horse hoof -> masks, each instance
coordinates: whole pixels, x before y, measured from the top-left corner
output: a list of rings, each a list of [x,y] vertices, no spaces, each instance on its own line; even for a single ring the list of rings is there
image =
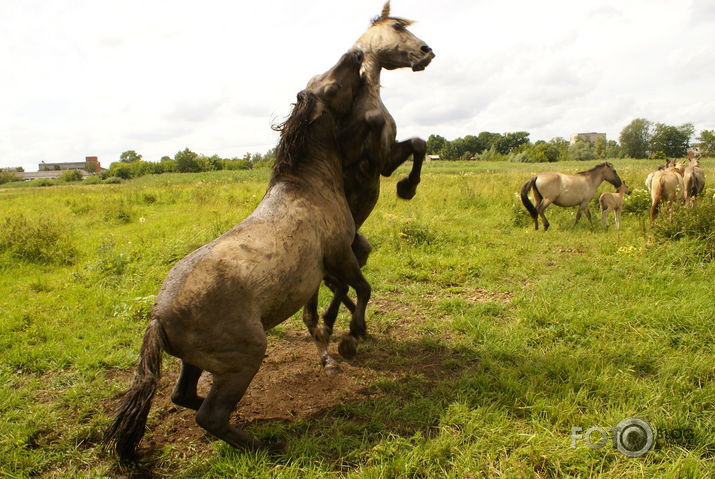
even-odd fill
[[[331,358],[325,362],[323,369],[326,375],[329,376],[334,376],[340,373],[342,371],[341,370],[338,364],[334,359]]]
[[[343,338],[338,347],[339,354],[343,357],[347,359],[351,359],[355,357],[357,353],[357,341],[353,337]]]
[[[397,187],[397,193],[398,197],[406,200],[410,200],[415,196],[416,192],[417,185],[412,183],[408,178],[404,178],[398,182]]]

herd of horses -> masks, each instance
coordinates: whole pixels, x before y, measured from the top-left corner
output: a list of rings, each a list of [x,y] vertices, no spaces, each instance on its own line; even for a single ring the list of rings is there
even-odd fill
[[[177,262],[167,275],[156,298],[140,350],[140,357],[132,385],[121,401],[116,417],[106,432],[104,441],[123,462],[134,461],[160,377],[163,351],[181,360],[181,372],[170,399],[177,405],[195,410],[197,425],[236,448],[281,450],[284,444],[263,442],[229,423],[229,418],[262,364],[267,345],[266,332],[303,308],[303,320],[317,347],[319,358],[325,372],[334,375],[340,368],[327,349],[340,306],[344,305],[352,314],[348,335],[342,339],[337,350],[346,359],[356,355],[359,340],[366,336],[365,310],[372,290],[361,271],[372,249],[359,230],[378,202],[381,176],[389,176],[411,156],[413,165],[408,176],[397,183],[397,196],[407,200],[415,196],[427,143],[418,137],[397,143],[395,122],[380,98],[380,76],[383,69],[411,68],[414,72],[424,70],[435,56],[431,48],[408,30],[411,21],[391,16],[389,0],[349,51],[329,70],[312,78],[298,95],[289,118],[275,129],[281,132],[271,179],[263,199],[250,216],[229,231]],[[521,197],[537,228],[540,215],[545,231],[550,225],[543,212],[549,205],[578,206],[576,223],[583,212],[591,220],[588,205],[603,180],[617,188],[617,193],[601,195],[603,215],[614,209],[618,226],[622,195],[630,192],[609,162],[574,175],[546,171],[531,178],[521,187]],[[669,164],[647,179],[654,198],[650,217],[654,219],[659,202],[675,200],[672,183],[689,197],[701,191],[705,179],[696,163],[688,169]],[[324,281],[334,295],[319,324],[318,291]],[[213,382],[206,397],[199,396],[196,385],[204,371],[211,373]],[[347,295],[349,288],[356,290],[354,303]],[[529,191],[534,195],[535,205],[528,198]]]
[[[535,229],[539,229],[538,217],[541,217],[545,232],[549,227],[549,223],[544,214],[545,209],[552,204],[563,207],[578,207],[574,224],[578,223],[583,212],[591,222],[589,206],[599,185],[604,181],[611,183],[616,189],[615,193],[602,193],[598,200],[603,224],[608,227],[608,214],[614,211],[616,228],[620,229],[620,216],[624,203],[624,195],[630,194],[630,188],[621,180],[612,164],[605,162],[585,171],[574,174],[567,174],[555,172],[542,172],[525,182],[519,192],[523,204],[534,221]],[[646,177],[645,184],[651,197],[651,206],[649,212],[651,227],[655,220],[662,204],[671,204],[675,202],[691,202],[703,191],[705,184],[705,175],[699,164],[699,158],[692,158],[686,168],[685,162],[676,162],[668,159],[665,165],[652,172]],[[530,191],[535,199],[533,204],[529,198]]]

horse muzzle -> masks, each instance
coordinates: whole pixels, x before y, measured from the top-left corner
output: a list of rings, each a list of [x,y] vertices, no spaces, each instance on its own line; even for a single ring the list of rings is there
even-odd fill
[[[412,63],[411,67],[413,72],[423,71],[430,63],[435,56],[434,52],[428,47],[425,47],[429,50],[426,50],[425,55],[416,61]]]

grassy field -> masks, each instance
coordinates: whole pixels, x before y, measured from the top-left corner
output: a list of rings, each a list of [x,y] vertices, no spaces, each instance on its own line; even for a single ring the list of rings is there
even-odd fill
[[[363,229],[375,249],[364,272],[374,288],[368,315],[369,338],[336,380],[321,376],[317,356],[298,315],[272,331],[265,379],[238,407],[238,416],[257,437],[285,440],[289,447],[282,456],[237,451],[202,432],[187,413],[167,402],[178,360],[165,356],[165,375],[143,444],[144,464],[136,469],[120,469],[98,443],[122,392],[127,389],[152,301],[166,273],[177,260],[244,219],[260,201],[268,178],[268,170],[149,176],[118,185],[86,185],[0,189],[0,477],[43,477],[290,478],[347,477],[362,478],[621,477],[715,477],[715,309],[713,290],[715,266],[704,242],[696,239],[667,240],[653,235],[647,225],[643,192],[637,192],[618,232],[586,221],[572,228],[575,211],[552,207],[547,212],[553,228],[547,233],[535,232],[515,193],[534,172],[552,168],[571,173],[593,166],[575,163],[541,164],[434,162],[426,165],[417,196],[411,202],[396,199],[395,184],[403,170],[383,182],[382,199]],[[641,458],[626,458],[611,446],[590,450],[582,439],[572,448],[572,428],[610,427],[633,415],[649,422],[656,431],[655,448]],[[655,161],[614,160],[617,171],[631,186],[639,189]],[[702,162],[710,183],[715,179],[715,159]],[[338,319],[337,336],[347,329],[347,314]],[[303,393],[317,386],[325,388],[319,398]],[[315,399],[314,411],[305,405]]]

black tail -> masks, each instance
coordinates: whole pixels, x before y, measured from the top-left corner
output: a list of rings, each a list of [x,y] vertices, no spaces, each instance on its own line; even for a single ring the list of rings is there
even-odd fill
[[[688,192],[688,196],[692,198],[696,197],[698,194],[699,187],[697,179],[693,177],[691,180],[689,187],[690,187],[690,191]]]
[[[520,192],[521,199],[523,204],[528,211],[533,220],[537,220],[538,213],[536,209],[529,199],[528,194],[531,188],[534,187],[537,177],[538,176],[534,176],[523,185]]]
[[[136,448],[144,434],[147,418],[153,397],[156,392],[161,372],[162,352],[165,342],[161,326],[156,320],[152,320],[148,327],[143,339],[137,370],[131,387],[124,397],[114,422],[105,434],[104,443],[115,450],[122,462],[134,460]]]

